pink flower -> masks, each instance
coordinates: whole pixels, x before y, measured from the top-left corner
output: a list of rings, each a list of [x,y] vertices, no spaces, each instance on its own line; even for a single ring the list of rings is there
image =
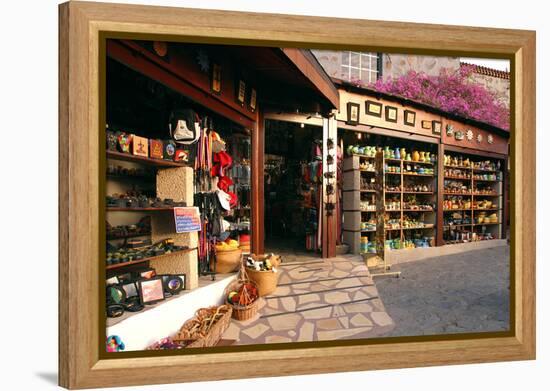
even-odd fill
[[[475,66],[462,66],[455,72],[449,72],[443,69],[438,76],[430,76],[424,73],[411,70],[406,74],[395,79],[378,80],[368,86],[374,90],[384,93],[399,96],[432,106],[446,112],[473,119],[493,125],[503,129],[509,129],[510,113],[508,108],[497,100],[497,96],[480,84],[475,83],[471,78]],[[358,85],[363,85],[360,80]]]

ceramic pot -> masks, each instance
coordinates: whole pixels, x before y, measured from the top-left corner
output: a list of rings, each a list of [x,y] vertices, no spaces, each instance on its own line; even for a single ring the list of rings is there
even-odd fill
[[[426,161],[425,156],[425,152],[422,151],[420,152],[419,161],[424,162]]]
[[[415,150],[412,155],[412,160],[416,162],[419,161],[420,157],[420,156],[419,152]]]
[[[405,159],[407,154],[406,151],[406,149],[405,148],[401,148],[400,154],[401,158],[401,159]]]
[[[386,146],[384,149],[384,157],[386,158],[390,158],[391,156],[390,149],[389,151],[389,146]]]
[[[425,152],[425,162],[429,162],[427,163],[431,162],[430,153],[431,152]]]
[[[411,161],[412,159],[411,155],[408,153],[406,155],[406,159],[407,161]]]
[[[396,159],[401,159],[400,151],[399,148],[395,148],[395,154],[394,152],[395,158]]]

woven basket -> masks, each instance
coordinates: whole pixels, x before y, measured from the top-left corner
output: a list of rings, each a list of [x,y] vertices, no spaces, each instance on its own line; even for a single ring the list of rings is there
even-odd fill
[[[250,269],[246,269],[251,280],[255,282],[258,287],[259,295],[264,296],[269,294],[275,291],[277,287],[279,273],[271,271],[258,271]]]
[[[242,321],[248,320],[252,318],[257,314],[259,303],[259,298],[247,306],[242,306],[237,304],[231,303],[227,299],[230,292],[234,291],[238,291],[240,287],[244,284],[249,283],[256,287],[259,291],[257,284],[253,281],[249,279],[245,268],[242,262],[237,279],[229,284],[226,288],[224,292],[224,296],[227,304],[232,307],[232,318],[237,320]]]
[[[202,308],[197,311],[195,317],[185,322],[178,332],[172,339],[176,342],[184,342],[194,341],[185,346],[188,348],[203,347],[210,347],[214,346],[218,343],[222,336],[229,326],[232,314],[232,310],[231,306],[225,305]]]
[[[236,270],[239,266],[241,261],[242,253],[242,249],[236,249],[229,251],[217,251],[216,254],[215,272],[221,274],[230,273]]]
[[[282,262],[282,257],[279,255],[273,254],[273,256],[270,256],[269,259],[273,267],[278,267]],[[267,256],[267,254],[250,254],[250,258],[251,257],[256,261],[264,260]]]

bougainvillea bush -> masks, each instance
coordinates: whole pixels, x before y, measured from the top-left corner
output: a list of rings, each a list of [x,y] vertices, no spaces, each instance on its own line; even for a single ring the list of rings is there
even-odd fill
[[[377,91],[406,98],[435,107],[443,111],[484,122],[505,129],[509,129],[509,109],[502,103],[498,102],[496,95],[480,84],[474,82],[471,76],[475,66],[463,66],[454,72],[443,71],[437,76],[432,76],[412,70],[400,77],[394,79],[380,80],[367,86]]]

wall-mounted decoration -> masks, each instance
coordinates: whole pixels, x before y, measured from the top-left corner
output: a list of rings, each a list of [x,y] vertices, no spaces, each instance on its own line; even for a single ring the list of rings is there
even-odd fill
[[[389,122],[393,122],[396,123],[397,121],[397,117],[398,113],[397,112],[397,108],[392,106],[385,106],[385,120]]]
[[[380,117],[382,116],[382,104],[374,101],[367,100],[365,103],[366,110],[366,114],[369,115]]]
[[[441,134],[442,123],[439,121],[433,120],[431,126],[432,124],[431,130],[432,128],[432,134],[438,135],[442,135]]]
[[[211,91],[217,94],[221,94],[222,75],[221,77],[222,69],[221,65],[217,63],[213,63],[212,65],[211,72]]]
[[[480,132],[477,136],[477,142],[480,143],[483,141],[483,136]]]
[[[492,135],[488,135],[487,138],[487,140],[489,144],[493,144],[494,140],[493,136]]]
[[[410,126],[415,126],[416,113],[414,111],[406,110],[404,112],[404,124]]]
[[[466,132],[466,136],[467,140],[471,141],[473,138],[473,131],[470,129],[469,128]]]
[[[255,113],[257,101],[257,92],[255,88],[251,88],[250,90],[250,94],[248,102],[248,106],[251,111]]]
[[[236,101],[239,105],[244,106],[245,102],[246,90],[246,84],[244,80],[240,79],[238,79],[236,83],[236,87],[235,96]]]
[[[464,138],[464,132],[459,130],[457,130],[454,134],[456,140],[459,141],[463,140]]]
[[[424,129],[432,129],[432,121],[426,120],[422,120],[421,123],[421,127]]]
[[[356,125],[359,123],[360,113],[360,105],[356,103],[348,102],[347,105],[347,119],[346,124],[351,125]]]
[[[454,129],[452,125],[451,124],[447,124],[446,127],[446,135],[449,136],[449,137],[453,135]]]

